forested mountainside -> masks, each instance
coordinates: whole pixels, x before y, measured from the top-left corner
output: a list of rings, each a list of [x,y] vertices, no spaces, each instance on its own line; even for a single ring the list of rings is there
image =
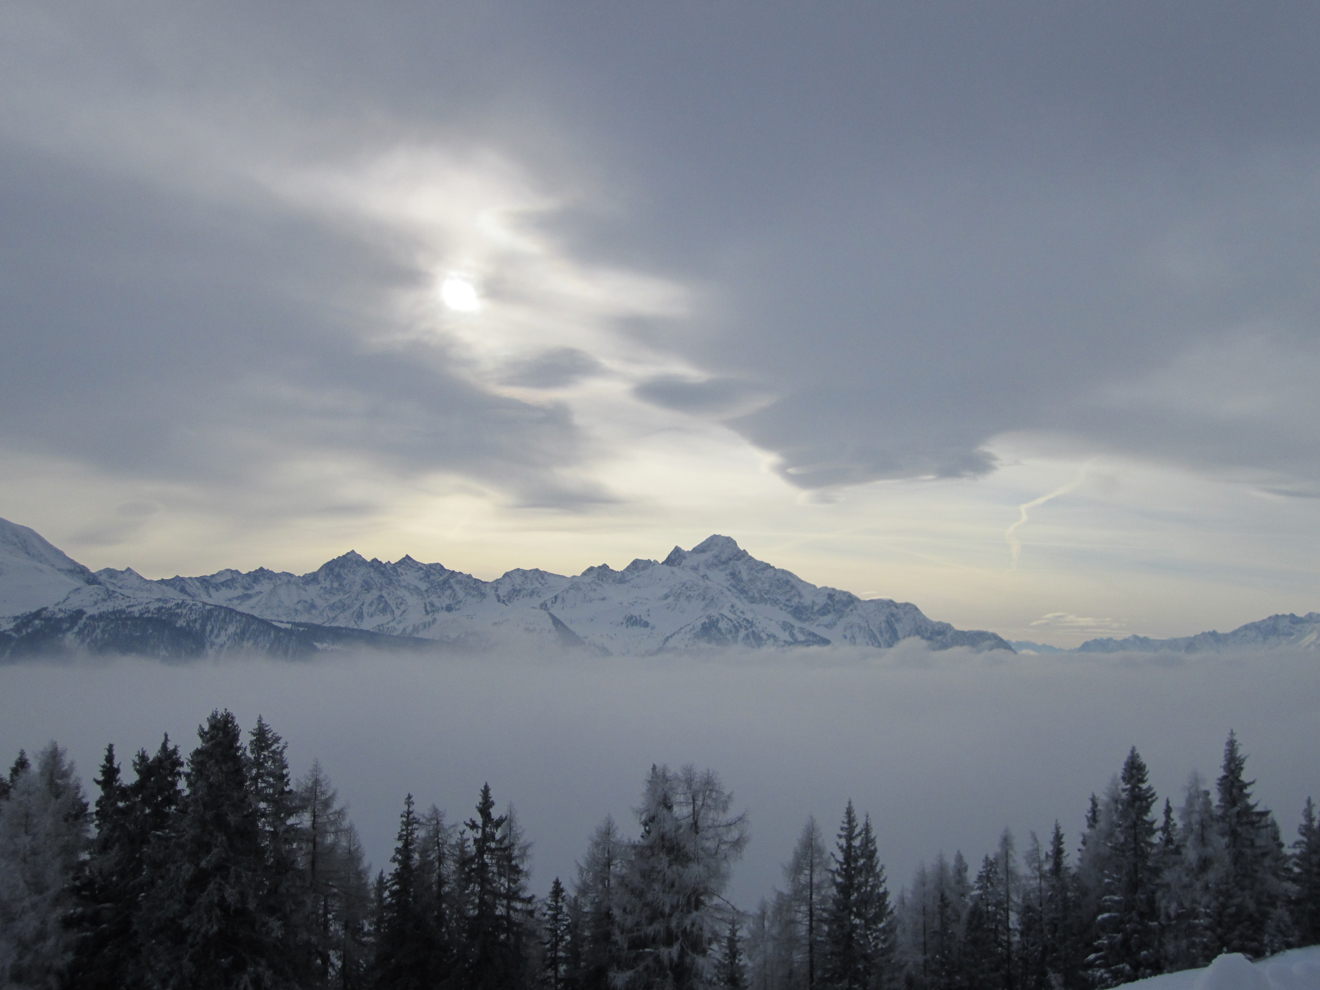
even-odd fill
[[[715,772],[652,766],[632,822],[605,819],[587,840],[575,877],[555,878],[540,898],[528,889],[531,844],[510,808],[501,814],[489,786],[482,787],[473,812],[454,817],[405,795],[391,862],[373,876],[352,822],[321,765],[291,780],[283,739],[260,718],[245,741],[233,715],[216,711],[199,727],[197,747],[187,757],[166,737],[155,753],[137,752],[128,773],[107,745],[91,804],[63,751],[53,742],[32,761],[22,751],[0,783],[0,985],[20,987],[234,987],[494,990],[706,990],[1102,990],[1153,975],[1203,967],[1225,952],[1256,958],[1320,941],[1320,826],[1308,797],[1296,839],[1288,847],[1271,812],[1255,802],[1239,741],[1230,733],[1219,778],[1209,787],[1193,776],[1179,802],[1159,801],[1135,748],[1103,795],[1093,796],[1075,852],[1057,822],[1043,844],[1033,832],[1023,849],[1008,831],[974,869],[960,852],[938,855],[895,895],[883,867],[884,821],[847,804],[831,840],[811,817],[784,865],[784,886],[754,908],[724,899],[731,871],[749,839],[748,822]]]

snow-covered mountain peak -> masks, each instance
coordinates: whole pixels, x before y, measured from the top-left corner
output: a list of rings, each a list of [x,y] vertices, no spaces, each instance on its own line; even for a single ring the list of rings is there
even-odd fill
[[[318,569],[323,570],[333,567],[337,565],[341,567],[380,562],[374,559],[370,562],[355,550],[349,550],[349,551],[328,561]]]
[[[703,562],[711,565],[720,566],[741,558],[750,558],[750,554],[738,546],[735,540],[729,537],[717,534],[709,537],[693,548],[687,555],[687,560],[691,561],[695,556],[704,558]]]
[[[717,534],[709,537],[689,550],[684,550],[676,545],[663,562],[664,566],[697,568],[702,566],[721,567],[740,559],[754,559],[731,538]]]
[[[16,615],[54,604],[77,588],[100,583],[89,569],[73,560],[30,528],[0,518],[0,616]]]

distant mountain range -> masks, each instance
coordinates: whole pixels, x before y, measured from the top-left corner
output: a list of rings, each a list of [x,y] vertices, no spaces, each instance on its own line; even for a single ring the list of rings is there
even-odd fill
[[[148,580],[130,569],[90,571],[28,528],[0,519],[0,658],[55,652],[130,653],[175,658],[254,652],[292,658],[352,647],[434,649],[438,644],[466,648],[568,646],[603,655],[647,655],[729,645],[750,648],[840,645],[886,648],[914,636],[937,648],[1013,649],[992,631],[963,631],[926,617],[915,605],[882,599],[863,600],[848,592],[811,585],[789,572],[753,558],[728,537],[712,536],[688,551],[675,547],[663,561],[636,559],[620,572],[602,564],[573,577],[517,568],[490,582],[406,556],[391,564],[350,552],[303,576],[261,569],[245,573],[230,569],[202,577]]]
[[[1134,635],[1122,639],[1100,638],[1089,640],[1070,650],[1027,641],[1013,641],[1011,645],[1019,652],[1101,654],[1124,653],[1153,653],[1170,652],[1192,654],[1248,648],[1273,648],[1284,647],[1320,649],[1320,612],[1310,612],[1303,616],[1292,614],[1276,614],[1265,619],[1243,625],[1227,633],[1209,631],[1186,637],[1158,639]]]

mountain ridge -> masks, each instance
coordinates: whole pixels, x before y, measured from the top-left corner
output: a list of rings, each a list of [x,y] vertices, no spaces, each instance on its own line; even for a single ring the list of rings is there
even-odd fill
[[[1320,612],[1313,611],[1300,616],[1293,613],[1278,613],[1238,627],[1226,633],[1210,630],[1183,637],[1155,638],[1138,635],[1130,635],[1121,639],[1112,637],[1094,638],[1070,649],[1051,646],[1028,641],[1010,641],[1016,651],[1049,654],[1178,653],[1190,654],[1216,652],[1246,647],[1320,649]]]
[[[570,577],[537,569],[515,568],[491,582],[407,555],[392,563],[349,551],[302,575],[262,567],[246,573],[226,568],[209,575],[149,580],[129,568],[89,571],[27,528],[0,519],[0,576],[5,565],[28,582],[8,597],[0,581],[0,604],[10,600],[38,606],[0,620],[0,654],[13,655],[38,643],[113,651],[114,629],[138,631],[119,637],[124,642],[149,642],[156,653],[168,652],[170,642],[189,643],[190,655],[210,655],[248,648],[284,655],[304,655],[316,629],[332,641],[354,633],[377,637],[378,645],[438,644],[465,647],[500,642],[571,644],[603,655],[643,655],[727,646],[750,648],[841,645],[886,648],[913,636],[937,648],[1013,649],[994,632],[961,629],[927,618],[916,605],[885,599],[864,599],[840,589],[818,587],[751,555],[728,536],[713,535],[687,551],[676,545],[662,561],[638,557],[620,571],[602,563]],[[173,639],[163,631],[172,623],[188,632]],[[272,630],[300,630],[301,639]]]

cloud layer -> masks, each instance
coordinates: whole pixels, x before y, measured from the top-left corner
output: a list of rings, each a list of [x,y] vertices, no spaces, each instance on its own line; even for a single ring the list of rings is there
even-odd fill
[[[893,890],[909,880],[918,862],[959,848],[974,863],[1009,825],[1023,843],[1031,829],[1045,837],[1057,816],[1075,849],[1090,793],[1102,791],[1134,744],[1151,768],[1154,787],[1177,803],[1189,771],[1214,779],[1230,727],[1244,745],[1257,799],[1274,810],[1287,837],[1293,835],[1306,795],[1317,793],[1312,726],[1320,695],[1312,655],[1269,654],[1201,657],[1000,657],[899,647],[883,655],[817,650],[694,659],[446,658],[352,657],[310,664],[228,662],[173,666],[140,660],[0,667],[0,757],[9,762],[20,745],[32,752],[53,737],[68,748],[88,783],[108,741],[122,756],[158,745],[161,731],[191,749],[197,726],[215,706],[230,706],[249,729],[259,714],[286,737],[297,773],[318,757],[339,788],[378,868],[389,860],[404,793],[444,808],[452,821],[468,815],[483,782],[517,807],[534,847],[534,887],[543,895],[554,875],[569,878],[592,830],[608,812],[632,831],[634,807],[652,761],[714,767],[749,814],[754,841],[734,880],[734,900],[747,909],[769,893],[808,813],[830,834],[849,798],[873,816]]]

